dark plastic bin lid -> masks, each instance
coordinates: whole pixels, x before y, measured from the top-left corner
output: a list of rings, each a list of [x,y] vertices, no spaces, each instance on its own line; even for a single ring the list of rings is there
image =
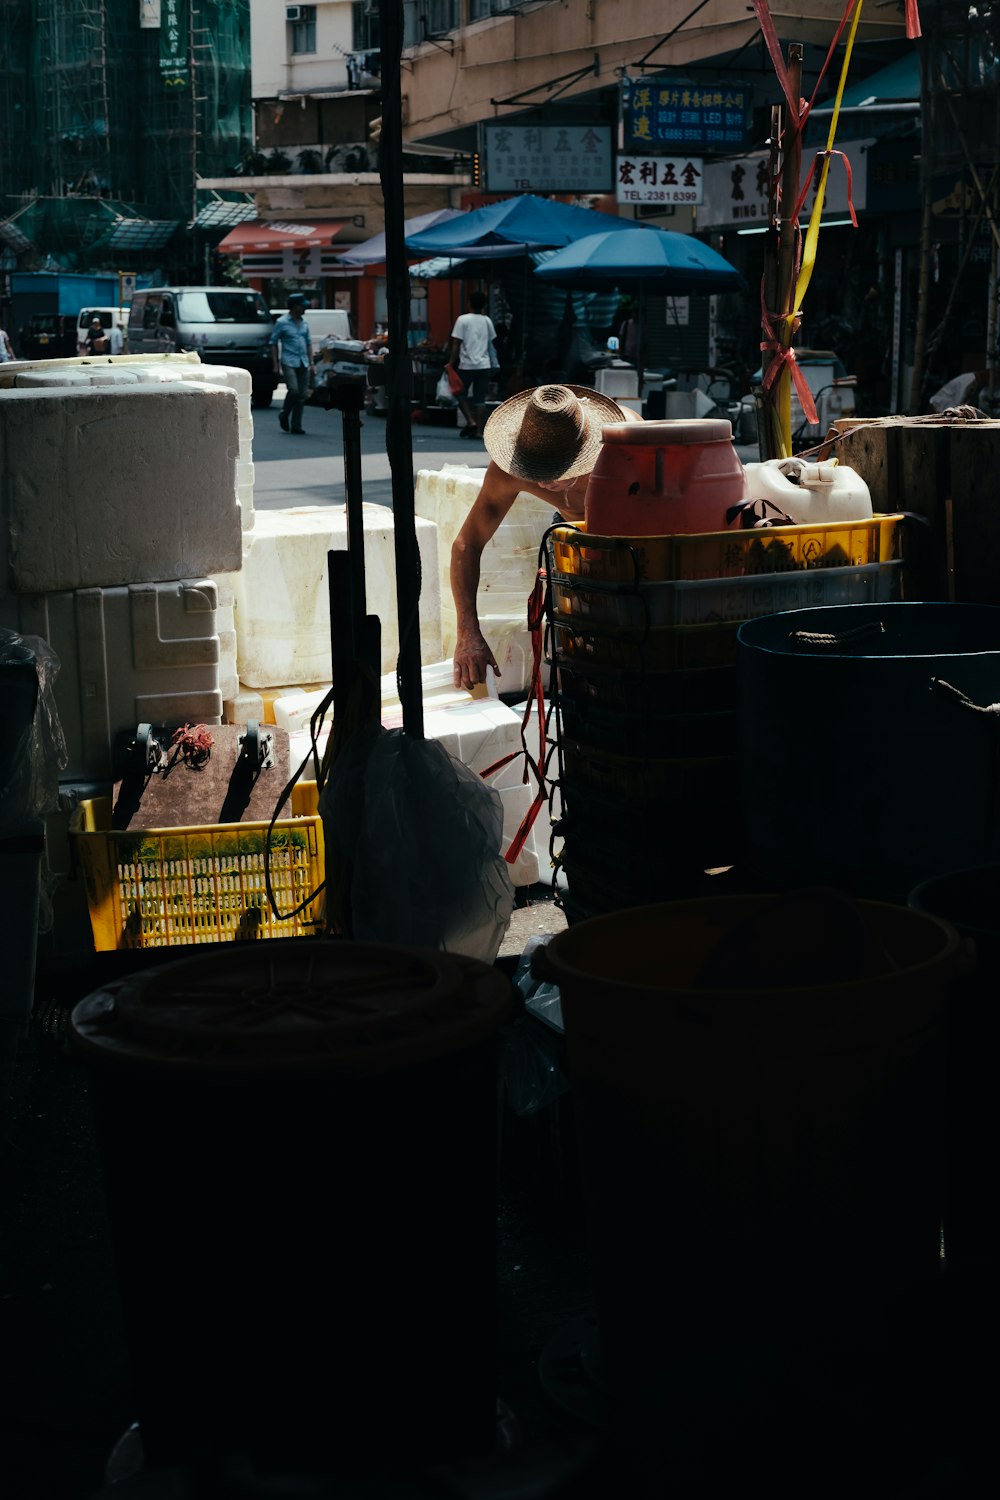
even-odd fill
[[[448,1056],[489,1038],[506,1017],[511,1001],[510,980],[500,971],[478,961],[435,951],[328,941],[277,941],[237,946],[166,964],[93,992],[73,1008],[70,1040],[92,1063],[234,1073],[321,1071],[364,1076],[408,1068]]]

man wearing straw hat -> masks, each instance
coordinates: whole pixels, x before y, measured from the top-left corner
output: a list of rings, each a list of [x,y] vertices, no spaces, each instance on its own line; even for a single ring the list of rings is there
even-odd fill
[[[603,426],[642,419],[595,390],[571,385],[544,385],[515,394],[495,410],[484,427],[483,440],[491,461],[480,490],[452,546],[450,579],[457,615],[457,638],[454,659],[454,686],[469,689],[484,681],[487,666],[500,675],[496,660],[481,632],[477,609],[481,554],[521,492],[552,501],[563,521],[583,521],[586,486],[601,447]]]

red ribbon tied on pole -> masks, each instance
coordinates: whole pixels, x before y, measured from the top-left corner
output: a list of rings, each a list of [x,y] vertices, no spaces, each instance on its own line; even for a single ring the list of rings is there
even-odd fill
[[[775,332],[771,314],[764,305],[762,287],[761,321],[766,337],[760,344],[761,351],[775,356],[765,372],[763,382],[763,391],[768,392],[786,365],[794,383],[805,418],[811,424],[817,424],[819,420],[811,390],[797,362],[795,351],[791,346],[785,347]]]

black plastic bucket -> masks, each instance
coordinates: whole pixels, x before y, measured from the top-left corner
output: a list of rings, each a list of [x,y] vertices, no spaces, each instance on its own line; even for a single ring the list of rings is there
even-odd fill
[[[954,871],[923,883],[910,894],[910,907],[949,921],[974,946],[975,967],[950,994],[947,1018],[947,1082],[944,1117],[948,1177],[945,1222],[945,1245],[949,1267],[996,1259],[996,1239],[992,1185],[996,1170],[996,1147],[1000,1117],[996,1077],[1000,1021],[997,1004],[1000,981],[1000,865]]]
[[[187,1463],[222,1453],[245,1452],[262,1462],[344,1473],[387,1463],[418,1464],[492,1449],[495,1419],[495,1293],[496,1033],[509,1008],[510,980],[487,965],[435,952],[307,940],[287,940],[181,960],[91,994],[73,1009],[70,1040],[91,1069],[99,1141],[144,1449],[151,1464]]]
[[[535,957],[534,972],[560,986],[607,1371],[621,1399],[652,1412],[663,1393],[669,1363],[729,1349],[761,1361],[798,1356],[865,1359],[885,1351],[887,1311],[894,1299],[937,1273],[944,1188],[939,1103],[943,1085],[942,1036],[947,989],[964,962],[963,943],[950,925],[902,906],[806,893],[799,899],[747,895],[666,902],[591,918],[560,932]]]
[[[1000,717],[982,710],[1000,701],[1000,608],[974,604],[911,603],[858,605],[802,610],[745,621],[738,631],[741,784],[746,860],[760,883],[782,889],[813,882],[833,884],[864,897],[904,901],[915,884],[942,872],[1000,859]]]

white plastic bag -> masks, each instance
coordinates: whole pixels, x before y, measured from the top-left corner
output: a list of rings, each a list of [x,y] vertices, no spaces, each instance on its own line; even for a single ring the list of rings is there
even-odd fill
[[[379,730],[350,740],[338,754],[319,800],[325,838],[337,870],[345,878],[351,935],[355,940],[435,948],[493,963],[514,908],[514,891],[501,850],[503,835],[503,808],[499,794],[436,741],[416,739],[400,730]]]
[[[439,405],[453,407],[457,406],[457,400],[451,389],[447,374],[442,372],[436,387],[436,400]]]
[[[54,682],[60,668],[59,658],[44,639],[0,629],[0,675],[6,695],[7,728],[0,744],[0,833],[8,833],[28,821],[58,807],[59,775],[68,762],[65,740],[54,698]]]

